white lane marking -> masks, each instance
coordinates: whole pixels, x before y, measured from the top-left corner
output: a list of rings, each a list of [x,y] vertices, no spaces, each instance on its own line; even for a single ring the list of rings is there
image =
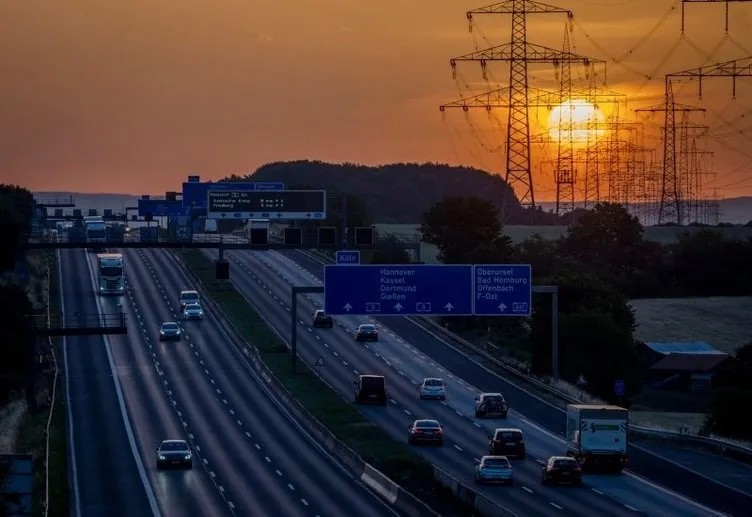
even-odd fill
[[[282,476],[282,472],[281,471],[277,469],[276,471],[275,469],[275,471],[278,476]]]
[[[550,505],[562,511],[563,507],[553,502],[549,502]]]
[[[527,492],[531,494],[534,493],[531,489],[525,486],[520,487]]]
[[[104,342],[112,377],[114,383],[119,406],[125,426],[129,444],[133,455],[135,459],[138,472],[146,493],[153,515],[158,516],[162,516],[151,485],[148,479],[142,460],[137,448],[133,431],[126,409],[118,374],[116,369],[109,339],[107,335],[103,335],[102,338]],[[88,256],[85,258],[89,270],[91,286],[94,292],[97,293],[93,268]],[[95,301],[100,314],[106,313],[102,308],[100,299],[95,295]]]
[[[293,490],[294,492],[295,488],[292,484],[288,483],[287,486],[291,489],[289,490]]]
[[[216,477],[216,474],[212,471],[210,471],[209,474],[212,478]]]
[[[603,495],[603,491],[602,493],[600,490],[593,488],[592,487],[592,491],[599,495]]]
[[[258,443],[255,443],[254,445],[258,451],[259,449],[260,451],[261,447]]]
[[[235,505],[230,501],[228,501],[228,506],[232,509],[236,508],[235,507]]]
[[[265,456],[265,460],[267,463],[271,463],[271,459],[267,456]]]
[[[405,413],[409,416],[413,414],[408,410],[406,409],[403,409],[404,413]]]
[[[639,512],[640,511],[636,508],[627,504],[624,504],[625,507],[630,510],[635,512]]]
[[[81,517],[80,500],[74,438],[72,408],[70,393],[69,371],[67,355],[67,339],[64,335],[62,344],[65,379],[66,402],[68,421],[67,423],[68,439],[70,450],[71,471],[73,479],[74,505],[75,513],[76,517]],[[61,313],[65,315],[64,286],[61,264],[61,254],[59,248],[56,252]]]
[[[482,426],[476,422],[472,422],[474,423],[472,424],[478,428],[482,428]]]
[[[461,447],[456,444],[454,444],[454,446],[458,451],[462,452],[464,450]]]
[[[301,501],[305,506],[309,506],[309,504],[305,499],[301,498]]]

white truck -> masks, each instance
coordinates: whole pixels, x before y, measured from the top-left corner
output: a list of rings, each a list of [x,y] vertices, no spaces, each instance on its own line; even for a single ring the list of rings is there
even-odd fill
[[[583,470],[601,470],[618,473],[626,466],[627,458],[628,409],[610,405],[599,405],[567,404],[566,436],[567,440],[567,456],[575,457],[580,463]]]
[[[124,262],[122,254],[118,253],[103,253],[97,255],[97,265],[98,291],[100,295],[122,295],[125,287],[123,269]]]

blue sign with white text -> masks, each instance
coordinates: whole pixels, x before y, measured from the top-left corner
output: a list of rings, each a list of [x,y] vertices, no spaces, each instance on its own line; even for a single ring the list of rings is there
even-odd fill
[[[387,315],[471,315],[473,311],[472,288],[472,265],[326,265],[324,273],[324,288],[325,310],[328,314],[337,315],[347,314],[380,316]]]
[[[170,201],[154,199],[144,199],[142,198],[137,200],[138,214],[141,218],[150,213],[153,217],[160,217],[164,216],[171,217],[186,216],[186,211],[181,201]]]
[[[531,314],[532,276],[531,265],[518,265],[497,264],[493,265],[474,265],[474,314],[478,315],[499,316],[527,316]]]
[[[283,182],[184,182],[182,191],[183,197],[183,206],[206,209],[207,205],[208,191],[210,190],[263,191],[285,190],[285,186]]]
[[[336,264],[341,265],[356,265],[360,264],[360,251],[356,250],[337,250],[336,253]]]

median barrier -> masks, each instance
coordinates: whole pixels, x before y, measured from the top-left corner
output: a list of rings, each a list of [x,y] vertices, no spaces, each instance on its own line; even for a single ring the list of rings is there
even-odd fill
[[[434,478],[453,492],[455,496],[470,505],[483,516],[488,517],[517,517],[517,515],[487,498],[461,482],[442,469],[434,466]]]

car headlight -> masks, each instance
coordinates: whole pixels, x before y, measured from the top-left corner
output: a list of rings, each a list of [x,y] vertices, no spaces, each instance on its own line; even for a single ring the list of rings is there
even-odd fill
[[[160,454],[159,457],[160,460],[164,460],[166,459],[165,456]]]
[[[184,458],[186,460],[190,460],[191,458],[191,454],[186,454]]]
[[[163,330],[160,330],[160,335],[164,335],[165,334]]]

